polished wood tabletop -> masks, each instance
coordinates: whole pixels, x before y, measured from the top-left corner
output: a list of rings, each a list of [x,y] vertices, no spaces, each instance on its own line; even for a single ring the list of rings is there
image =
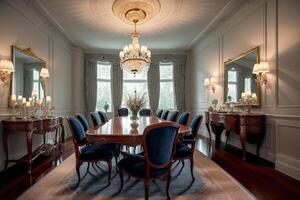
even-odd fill
[[[138,145],[142,143],[142,137],[144,129],[149,125],[166,121],[158,118],[155,116],[151,116],[149,117],[141,117],[137,120],[138,124],[138,128],[132,128],[131,126],[132,120],[130,120],[130,117],[116,117],[110,120],[106,123],[101,126],[89,129],[86,134],[88,142],[103,143],[114,143],[127,145],[134,146]],[[187,126],[180,125],[179,132],[179,137],[185,135],[189,134],[191,129]]]

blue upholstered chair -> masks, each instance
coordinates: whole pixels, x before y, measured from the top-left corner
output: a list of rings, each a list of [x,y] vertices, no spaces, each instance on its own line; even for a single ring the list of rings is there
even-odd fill
[[[89,129],[89,125],[88,121],[84,115],[80,113],[76,113],[75,115],[78,120],[79,120],[82,125],[84,129],[84,131],[87,131]]]
[[[159,110],[156,114],[157,117],[160,118],[161,118],[163,111],[164,110]]]
[[[169,112],[167,118],[168,121],[171,121],[176,122],[178,117],[178,111],[171,111],[173,112]]]
[[[190,114],[189,112],[183,112],[180,116],[178,122],[180,124],[186,126],[188,125]]]
[[[151,114],[151,110],[147,108],[144,108],[140,110],[139,113],[140,116],[150,116]]]
[[[90,113],[90,114],[93,124],[94,127],[100,126],[102,122],[100,117],[98,113],[99,112],[94,112]]]
[[[145,199],[148,199],[149,193],[149,185],[148,181],[151,180],[160,178],[165,177],[167,178],[167,183],[166,192],[168,199],[170,198],[169,193],[169,188],[171,176],[171,168],[173,155],[174,153],[176,140],[179,127],[176,123],[168,122],[161,122],[163,123],[152,124],[145,128],[143,135],[143,140],[142,144],[144,151],[144,155],[136,154],[127,154],[127,156],[118,163],[119,171],[121,182],[120,191],[122,190],[123,184],[123,174],[124,172],[131,176],[144,181],[145,187]]]
[[[106,113],[102,111],[98,111],[98,113],[103,124],[104,123],[105,123],[109,121],[109,119]]]
[[[176,146],[176,151],[174,155],[174,160],[181,160],[184,168],[184,160],[189,159],[191,164],[190,165],[191,174],[193,181],[195,178],[194,179],[193,169],[193,165],[194,161],[193,160],[193,156],[195,148],[195,144],[198,137],[198,133],[203,117],[202,115],[196,115],[192,120],[190,125],[191,131],[191,132],[188,136],[184,136],[182,142],[178,143]]]
[[[117,163],[117,150],[115,146],[116,145],[108,144],[88,144],[86,141],[86,135],[83,127],[81,123],[77,118],[78,117],[71,117],[67,119],[71,130],[74,146],[75,147],[76,165],[76,169],[78,177],[78,181],[77,186],[79,185],[81,180],[80,173],[80,166],[81,166],[83,162],[88,162],[87,174],[89,170],[90,163],[96,163],[99,161],[103,161],[107,162],[109,171],[108,174],[108,180],[110,184],[111,175],[112,161],[113,157],[115,157]]]
[[[118,115],[119,117],[128,116],[128,112],[129,113],[127,108],[119,108],[118,111]]]
[[[163,111],[162,116],[161,114],[161,119],[162,119],[166,120],[168,116],[169,112],[170,111]]]

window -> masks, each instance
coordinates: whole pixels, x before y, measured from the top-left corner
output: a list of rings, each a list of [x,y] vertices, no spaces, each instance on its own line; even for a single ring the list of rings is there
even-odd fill
[[[44,93],[40,80],[40,72],[38,70],[34,69],[33,70],[33,90],[38,92],[38,97],[39,99],[43,99],[44,97]]]
[[[111,112],[112,106],[112,101],[111,82],[111,64],[106,62],[99,62],[97,65],[97,97],[96,110],[99,111],[101,110],[104,111],[104,106],[105,104],[109,104],[109,107],[108,112]]]
[[[236,72],[235,68],[233,68],[228,71],[228,96],[232,97],[231,98],[231,102],[232,101],[236,102],[238,97],[237,96],[237,70]]]
[[[245,78],[244,81],[244,92],[251,92],[251,77],[247,78]]]
[[[149,107],[148,87],[147,84],[147,74],[146,72],[142,72],[138,74],[134,75],[130,73],[125,70],[123,70],[123,89],[122,106],[125,107],[125,102],[129,94],[130,95],[134,95],[135,90],[137,93],[137,94],[141,95],[145,94],[146,98],[146,107]]]
[[[160,63],[159,70],[160,68],[160,88],[159,107],[161,109],[175,109],[175,100],[174,93],[173,74],[173,64],[171,63]]]

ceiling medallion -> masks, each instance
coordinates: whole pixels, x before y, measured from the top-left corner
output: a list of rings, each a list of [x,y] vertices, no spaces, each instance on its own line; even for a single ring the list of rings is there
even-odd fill
[[[136,30],[136,25],[144,23],[148,21],[158,13],[160,9],[160,4],[158,0],[115,0],[113,4],[112,9],[115,15],[125,22],[130,24],[134,24],[134,31],[131,35],[132,40],[132,44],[124,47],[122,51],[120,51],[119,56],[120,57],[121,69],[124,70],[124,69],[130,73],[136,74],[149,69],[151,58],[151,53],[146,46],[140,46],[139,42],[140,34]]]
[[[115,0],[112,6],[112,10],[115,16],[116,16],[126,23],[130,24],[134,24],[137,19],[137,24],[142,24],[148,21],[158,14],[161,8],[161,6],[159,0]]]

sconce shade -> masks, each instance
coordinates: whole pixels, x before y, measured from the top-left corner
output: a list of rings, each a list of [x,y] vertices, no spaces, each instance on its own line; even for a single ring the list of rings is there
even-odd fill
[[[15,71],[14,66],[12,62],[8,60],[0,60],[0,71],[10,72],[8,73],[10,73]]]
[[[208,86],[210,82],[209,78],[205,78],[204,81],[204,85],[207,86]]]
[[[42,68],[40,73],[40,77],[45,79],[50,77],[49,72],[50,71],[46,68]]]
[[[253,70],[253,74],[265,73],[269,72],[269,66],[267,62],[262,62],[260,63],[256,63],[254,66]]]

